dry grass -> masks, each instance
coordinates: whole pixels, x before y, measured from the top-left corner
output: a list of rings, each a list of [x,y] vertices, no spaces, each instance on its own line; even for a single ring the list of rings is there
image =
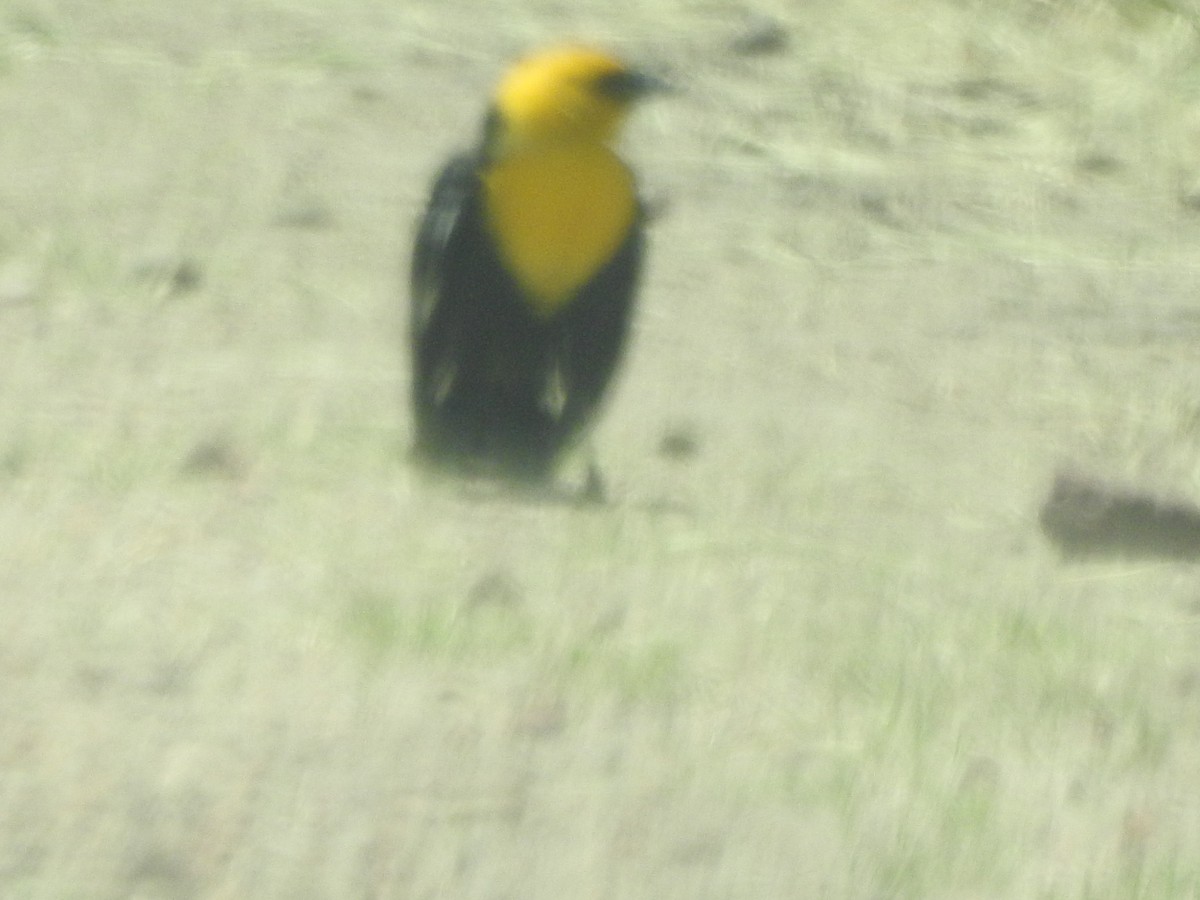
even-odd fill
[[[521,14],[476,2],[93,4],[0,2],[0,838],[0,884],[6,897],[516,897],[1179,898],[1200,896],[1200,612],[1194,568],[1176,563],[1063,565],[1036,534],[1036,508],[1063,460],[1181,494],[1200,495],[1196,288],[1196,34],[1188,7],[1141,3],[768,3],[787,45],[757,58],[729,51],[747,19],[725,4],[532,4]],[[578,509],[425,478],[406,465],[400,276],[406,244],[431,171],[474,125],[487,84],[513,52],[564,33],[591,36],[668,70],[688,91],[648,111],[629,138],[651,198],[663,205],[633,356],[596,440],[617,496],[604,508]]]

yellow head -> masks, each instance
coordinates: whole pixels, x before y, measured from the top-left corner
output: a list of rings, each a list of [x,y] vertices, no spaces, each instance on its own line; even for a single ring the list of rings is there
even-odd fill
[[[603,52],[576,46],[566,46],[534,55],[516,64],[502,80],[495,94],[486,137],[487,150],[494,159],[533,146],[577,142],[604,144],[615,138],[634,100],[662,86],[656,79],[630,69],[617,59]]]

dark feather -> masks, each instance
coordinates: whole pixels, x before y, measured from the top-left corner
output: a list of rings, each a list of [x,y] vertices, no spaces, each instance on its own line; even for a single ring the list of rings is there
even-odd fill
[[[418,232],[412,264],[410,337],[413,362],[412,396],[416,421],[416,450],[423,458],[454,469],[532,479],[548,477],[561,453],[576,440],[592,419],[618,367],[629,326],[633,296],[640,272],[644,238],[641,212],[617,253],[550,319],[537,316],[517,282],[504,266],[484,220],[479,156],[471,154],[454,158],[439,175]]]

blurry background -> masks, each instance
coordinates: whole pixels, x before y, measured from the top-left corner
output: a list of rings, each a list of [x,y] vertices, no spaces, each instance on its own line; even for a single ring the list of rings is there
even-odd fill
[[[1164,898],[1200,896],[1200,584],[1192,565],[1138,560],[1064,564],[1037,532],[1037,511],[1056,469],[1074,466],[1167,493],[1200,498],[1200,7],[1141,1],[820,0],[758,3],[211,0],[208,4],[0,0],[0,893],[7,897],[779,898]],[[515,55],[572,36],[607,47],[672,79],[683,91],[640,110],[624,146],[658,215],[634,341],[623,376],[593,437],[613,494],[607,506],[581,509],[428,478],[409,468],[404,276],[413,226],[440,161],[473,140],[491,85]]]

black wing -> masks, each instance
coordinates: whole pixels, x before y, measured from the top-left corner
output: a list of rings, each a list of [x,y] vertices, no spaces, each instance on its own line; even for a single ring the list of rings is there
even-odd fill
[[[478,199],[478,179],[475,157],[464,155],[452,159],[438,175],[416,237],[410,272],[410,309],[409,334],[413,360],[413,400],[419,415],[436,404],[440,381],[453,377],[454,360],[449,350],[457,344],[453,336],[463,328],[464,303],[454,301],[462,296],[460,285],[463,266],[473,254],[471,231]]]
[[[614,256],[583,288],[563,312],[561,345],[556,362],[562,376],[565,400],[559,422],[563,442],[569,442],[594,415],[610,384],[624,353],[644,251],[644,217],[639,211],[630,232]]]
[[[468,154],[451,160],[438,177],[416,238],[411,275],[410,341],[413,358],[413,401],[416,418],[416,450],[427,458],[452,468],[500,472],[527,478],[540,478],[549,473],[560,445],[555,421],[544,402],[554,328],[537,318],[499,256],[499,252],[485,225],[478,155]]]

